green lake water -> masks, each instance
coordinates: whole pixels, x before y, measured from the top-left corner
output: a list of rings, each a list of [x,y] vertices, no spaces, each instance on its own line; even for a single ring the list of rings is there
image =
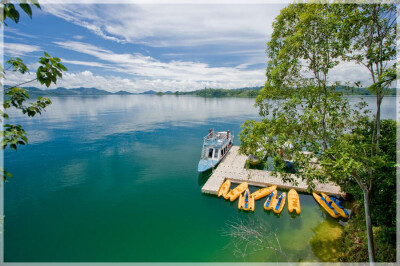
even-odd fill
[[[30,144],[15,151],[6,150],[5,155],[5,168],[14,175],[10,181],[4,184],[4,207],[5,213],[4,236],[4,253],[6,262],[176,262],[286,261],[284,256],[269,249],[251,252],[245,257],[238,256],[232,237],[224,235],[229,223],[240,221],[247,225],[255,221],[266,228],[266,233],[275,233],[282,250],[290,261],[330,261],[334,259],[342,226],[337,220],[330,218],[309,194],[300,194],[302,213],[298,216],[289,215],[286,206],[280,216],[264,211],[262,205],[265,199],[257,201],[254,214],[237,210],[237,201],[231,203],[215,196],[202,194],[200,189],[211,173],[197,174],[197,165],[200,155],[203,137],[211,127],[218,131],[229,129],[237,136],[245,119],[258,119],[253,99],[223,98],[203,98],[187,96],[113,96],[91,97],[52,97],[53,103],[43,115],[32,119],[12,112],[13,122],[22,124],[29,135]],[[395,98],[384,98],[383,118],[396,118]],[[373,106],[375,98],[365,98]],[[277,242],[271,239],[271,245],[277,247]],[[360,98],[352,97],[351,102],[357,102]],[[237,137],[234,145],[240,145]]]

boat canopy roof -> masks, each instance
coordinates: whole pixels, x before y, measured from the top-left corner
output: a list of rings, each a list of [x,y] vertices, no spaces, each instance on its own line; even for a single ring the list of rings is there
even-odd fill
[[[228,142],[231,137],[231,135],[230,133],[226,131],[222,132],[216,132],[212,131],[206,136],[204,138],[203,144],[204,146],[221,147],[226,143]]]

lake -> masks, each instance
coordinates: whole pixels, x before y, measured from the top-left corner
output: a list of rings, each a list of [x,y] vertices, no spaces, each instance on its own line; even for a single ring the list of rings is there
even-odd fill
[[[4,228],[5,262],[14,262],[195,262],[286,261],[284,256],[269,249],[260,250],[240,257],[231,237],[224,234],[230,224],[238,221],[248,224],[255,222],[276,235],[282,250],[290,261],[328,261],[334,258],[342,225],[327,215],[309,194],[300,194],[302,213],[298,216],[290,216],[286,207],[279,217],[263,210],[262,205],[265,199],[257,201],[254,214],[237,210],[237,201],[231,203],[215,196],[202,194],[200,189],[211,173],[197,174],[197,164],[200,157],[203,138],[211,127],[218,131],[229,129],[237,136],[245,119],[258,119],[257,110],[253,107],[254,99],[234,98],[203,98],[190,96],[113,95],[92,97],[51,97],[53,104],[40,116],[31,119],[11,111],[13,122],[23,125],[29,136],[30,144],[15,151],[5,150],[5,168],[14,175],[4,186],[5,223]],[[382,118],[396,118],[396,97],[386,97],[383,102]],[[375,97],[364,97],[373,110]],[[360,97],[350,96],[352,105],[359,101]],[[272,238],[271,245],[278,247],[276,241]],[[239,145],[237,137],[234,145]]]

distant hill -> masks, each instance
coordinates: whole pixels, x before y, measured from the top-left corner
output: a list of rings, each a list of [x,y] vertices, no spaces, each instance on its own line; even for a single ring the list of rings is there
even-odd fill
[[[34,87],[24,87],[32,97],[45,96],[73,96],[82,95],[80,96],[89,95],[134,95],[138,94],[147,95],[193,95],[203,97],[232,97],[253,98],[258,96],[260,91],[264,87],[260,86],[258,87],[247,87],[235,89],[209,88],[186,92],[180,92],[178,91],[174,92],[170,91],[162,92],[157,92],[153,90],[149,90],[141,93],[131,93],[123,90],[113,93],[107,91],[94,88],[87,88],[83,87],[77,88],[67,89],[63,87],[59,87],[55,89],[44,90]],[[345,95],[373,95],[373,93],[365,88],[358,88],[342,86],[337,86],[335,91],[341,92]],[[396,88],[389,88],[387,95],[396,95]],[[4,85],[5,90],[11,86]]]
[[[95,88],[87,88],[81,87],[79,88],[69,89],[69,91],[73,91],[71,92],[81,95],[108,95],[113,93],[104,90],[100,90]]]
[[[261,86],[259,87],[248,87],[236,89],[226,89],[216,88],[218,89],[210,88],[206,88],[201,90],[197,90],[189,92],[175,92],[175,95],[194,95],[204,97],[239,97],[248,98],[257,97],[262,88]]]
[[[87,88],[83,87],[77,88],[67,89],[63,87],[59,87],[55,89],[46,90],[42,90],[38,88],[34,87],[24,87],[28,92],[31,96],[35,97],[40,96],[62,96],[93,95],[114,95],[112,94],[122,95],[133,94],[125,91],[119,91],[115,93],[112,93],[107,91],[94,88]],[[5,90],[11,86],[4,86]]]
[[[120,95],[131,95],[135,93],[132,93],[125,91],[121,91],[123,90],[116,92],[113,94]]]
[[[153,90],[149,90],[141,93],[138,94],[156,94],[157,92]]]

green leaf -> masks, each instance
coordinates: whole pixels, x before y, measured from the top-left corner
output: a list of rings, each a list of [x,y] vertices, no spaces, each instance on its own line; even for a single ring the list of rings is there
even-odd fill
[[[51,78],[50,80],[49,78],[45,80],[45,84],[47,88],[48,87],[51,85]]]
[[[8,13],[8,18],[9,16],[11,20],[12,19],[15,23],[17,23],[19,22],[19,18],[20,16],[18,11],[13,8],[9,10]]]
[[[32,10],[29,4],[22,4],[24,3],[20,4],[20,6],[29,17],[32,18]]]

